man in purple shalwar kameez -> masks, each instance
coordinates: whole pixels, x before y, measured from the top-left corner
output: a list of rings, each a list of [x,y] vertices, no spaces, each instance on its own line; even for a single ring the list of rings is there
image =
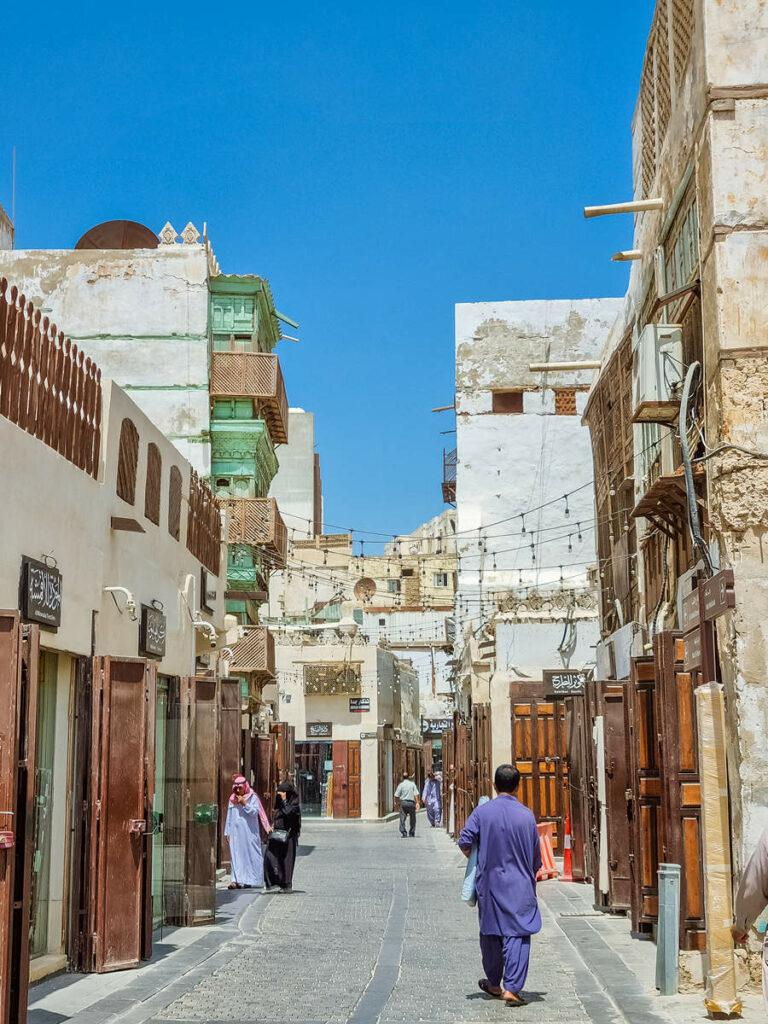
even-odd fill
[[[536,895],[536,875],[541,865],[540,841],[534,815],[514,797],[520,778],[519,772],[511,765],[505,764],[497,768],[494,780],[497,798],[473,810],[459,838],[459,846],[467,857],[475,843],[478,847],[476,888],[479,917],[481,954],[486,977],[479,982],[481,990],[512,1005],[522,1005],[524,1001],[520,994],[528,973],[531,935],[539,932],[542,926]]]
[[[436,778],[434,772],[429,772],[422,793],[422,802],[426,809],[427,817],[431,827],[435,827],[440,824],[442,813],[442,785]]]

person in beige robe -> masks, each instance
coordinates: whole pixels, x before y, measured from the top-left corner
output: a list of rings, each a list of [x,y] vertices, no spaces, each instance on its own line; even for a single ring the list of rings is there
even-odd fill
[[[749,930],[768,905],[768,827],[761,834],[756,847],[744,869],[736,896],[734,907],[734,923],[731,930],[735,942],[740,945],[746,942]],[[764,1004],[768,1013],[768,930],[763,940],[762,961],[762,984]]]

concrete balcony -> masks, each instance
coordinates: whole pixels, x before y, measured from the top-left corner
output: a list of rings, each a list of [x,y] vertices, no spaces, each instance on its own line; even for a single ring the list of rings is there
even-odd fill
[[[248,544],[264,549],[272,568],[284,565],[287,557],[287,530],[274,498],[234,498],[220,497],[219,502],[223,512],[227,512],[229,524],[228,544]]]
[[[288,428],[288,404],[281,370],[277,355],[270,353],[223,351],[212,351],[211,356],[210,393],[212,398],[250,398],[258,401],[260,413],[266,418],[273,443],[286,443]]]
[[[275,666],[274,638],[265,626],[248,627],[244,637],[232,646],[232,660],[230,666],[230,672],[234,674],[251,674],[259,676],[263,679],[275,677]]]

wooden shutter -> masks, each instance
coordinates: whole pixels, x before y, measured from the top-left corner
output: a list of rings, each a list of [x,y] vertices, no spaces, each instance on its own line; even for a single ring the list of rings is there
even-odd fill
[[[29,972],[29,919],[32,866],[37,687],[39,651],[39,628],[34,626],[20,626],[18,612],[3,610],[0,614],[0,738],[0,811],[14,812],[0,816],[0,829],[14,832],[15,846],[0,851],[0,1024],[22,1024],[26,1021]]]
[[[612,910],[629,910],[631,906],[631,888],[630,851],[631,835],[629,809],[627,795],[630,779],[627,757],[627,739],[625,729],[625,685],[617,682],[600,682],[598,686],[598,711],[603,716],[604,728],[607,839],[608,846],[609,900]]]
[[[220,756],[218,770],[219,803],[218,854],[219,866],[230,867],[229,845],[224,838],[224,831],[231,793],[233,776],[241,773],[241,735],[242,731],[241,692],[241,684],[239,679],[222,679],[220,683]]]
[[[347,818],[349,814],[349,798],[348,745],[347,741],[333,741],[333,818]]]
[[[694,692],[702,680],[700,672],[686,672],[683,663],[682,635],[665,632],[654,636],[654,656],[656,667],[657,714],[661,738],[660,753],[660,774],[662,790],[662,846],[664,862],[681,864],[681,903],[680,944],[682,949],[704,949],[706,945],[703,868],[701,844],[701,805],[696,707]]]
[[[139,437],[138,430],[129,418],[125,418],[122,422],[119,444],[117,480],[116,491],[118,496],[133,506],[135,502],[136,482],[138,459]]]
[[[174,465],[170,468],[169,482],[168,532],[176,540],[180,539],[181,512],[182,494],[182,475],[178,467]]]
[[[631,791],[631,847],[630,854],[632,930],[636,933],[650,934],[658,917],[658,890],[657,873],[661,849],[661,791],[658,731],[655,703],[655,681],[653,660],[648,658],[632,659],[630,679],[626,687],[625,728],[629,766],[629,787]]]
[[[140,659],[121,659],[105,657],[94,659],[91,773],[90,891],[92,950],[92,969],[101,972],[137,967],[146,951],[147,876],[151,869],[149,846],[154,777],[154,730],[147,727],[154,721],[155,691],[155,665]]]
[[[586,700],[585,695],[574,695],[564,699],[566,732],[572,863],[572,873],[575,880],[586,881],[593,877],[594,868],[591,856],[592,847],[589,838],[590,821],[588,803],[588,762],[587,745],[591,737],[587,733]]]
[[[147,463],[145,487],[145,517],[158,526],[160,519],[161,486],[162,474],[162,459],[159,448],[153,443],[149,443],[147,450]]]
[[[348,817],[358,819],[361,815],[361,741],[350,741],[348,745]]]
[[[186,773],[185,840],[185,878],[187,913],[187,925],[211,924],[215,918],[215,878],[217,851],[218,787],[218,767],[220,758],[217,684],[215,678],[192,678],[183,679],[183,690],[187,711],[185,732],[183,738],[183,756]]]

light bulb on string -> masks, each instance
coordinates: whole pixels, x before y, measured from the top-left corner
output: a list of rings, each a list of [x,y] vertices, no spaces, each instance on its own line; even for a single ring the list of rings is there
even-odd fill
[[[573,548],[572,543],[572,535],[569,535],[568,540],[568,552],[572,552]]]
[[[568,494],[566,494],[562,497],[564,497],[565,505],[565,509],[564,511],[566,516],[570,516],[570,511],[568,501]]]
[[[578,534],[577,538],[580,543],[583,539],[580,526],[580,523],[577,523]]]
[[[525,518],[524,514],[521,514],[521,519],[522,527],[521,531],[523,535],[526,534],[525,519]]]

